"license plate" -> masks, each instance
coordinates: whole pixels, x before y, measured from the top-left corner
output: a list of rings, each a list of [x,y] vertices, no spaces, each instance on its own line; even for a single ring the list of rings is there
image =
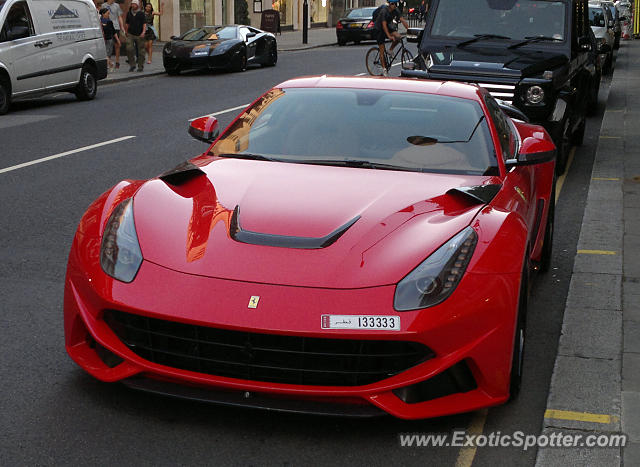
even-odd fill
[[[352,23],[348,26],[351,28],[360,28],[363,26],[359,23]]]
[[[322,315],[322,329],[362,329],[389,330],[400,331],[400,317],[394,316],[357,315]]]

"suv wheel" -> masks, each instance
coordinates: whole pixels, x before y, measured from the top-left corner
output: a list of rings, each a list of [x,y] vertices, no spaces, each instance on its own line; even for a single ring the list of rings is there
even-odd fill
[[[571,146],[572,137],[570,127],[570,118],[566,117],[562,124],[560,137],[556,139],[558,148],[558,154],[555,171],[557,175],[561,175],[565,171]]]
[[[11,97],[10,88],[8,83],[6,79],[0,77],[0,115],[3,115],[7,113],[9,109]]]

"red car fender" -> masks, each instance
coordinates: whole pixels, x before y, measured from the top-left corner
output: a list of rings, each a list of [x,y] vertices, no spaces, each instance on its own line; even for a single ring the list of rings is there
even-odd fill
[[[482,274],[520,274],[522,270],[523,260],[528,249],[528,236],[527,227],[523,219],[515,213],[506,211],[490,205],[482,209],[471,225],[478,234],[478,241],[475,252],[468,268],[469,273]]]

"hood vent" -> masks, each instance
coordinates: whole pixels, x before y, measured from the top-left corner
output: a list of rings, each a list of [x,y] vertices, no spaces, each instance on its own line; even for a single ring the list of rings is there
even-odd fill
[[[361,218],[360,214],[324,237],[304,237],[277,235],[249,231],[241,229],[239,218],[239,206],[236,206],[232,215],[229,228],[231,238],[236,241],[248,244],[279,247],[285,248],[308,249],[319,249],[328,247],[335,242],[354,224]]]
[[[447,191],[449,195],[455,194],[462,195],[471,200],[475,203],[486,204],[490,203],[500,190],[503,185],[497,184],[490,184],[488,185],[479,185],[475,186],[454,188]]]
[[[206,174],[199,167],[188,161],[187,161],[180,164],[174,168],[160,175],[158,178],[170,185],[179,186],[186,183],[194,178]]]

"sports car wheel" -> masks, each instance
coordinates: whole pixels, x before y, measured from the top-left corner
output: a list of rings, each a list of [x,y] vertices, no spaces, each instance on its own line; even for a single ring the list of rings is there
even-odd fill
[[[0,115],[4,115],[8,112],[10,104],[10,93],[9,86],[6,79],[0,78]]]
[[[337,43],[338,43],[339,46],[343,46],[346,45],[346,40],[342,39],[338,39]]]
[[[266,61],[265,66],[275,66],[277,62],[278,57],[277,52],[277,47],[274,43],[269,50],[267,62]]]
[[[165,70],[169,76],[175,76],[179,75],[181,70],[180,70],[179,66],[176,65],[176,66],[172,68],[168,67],[165,66]]]
[[[526,258],[522,274],[518,310],[516,321],[513,350],[510,380],[509,395],[509,401],[513,400],[518,396],[521,387],[524,358],[526,327],[526,316],[528,307],[529,291],[529,278],[528,261]]]
[[[94,99],[97,93],[97,80],[95,75],[95,71],[92,66],[84,65],[81,72],[80,80],[75,90],[75,94],[79,100],[90,100]]]
[[[554,178],[549,204],[549,211],[545,231],[539,269],[543,273],[548,272],[550,268],[552,259],[552,249],[554,229],[555,201],[556,185],[555,178]]]
[[[241,51],[237,59],[236,60],[234,67],[234,71],[238,72],[242,72],[246,70],[247,66],[247,58],[246,53],[245,51]]]

